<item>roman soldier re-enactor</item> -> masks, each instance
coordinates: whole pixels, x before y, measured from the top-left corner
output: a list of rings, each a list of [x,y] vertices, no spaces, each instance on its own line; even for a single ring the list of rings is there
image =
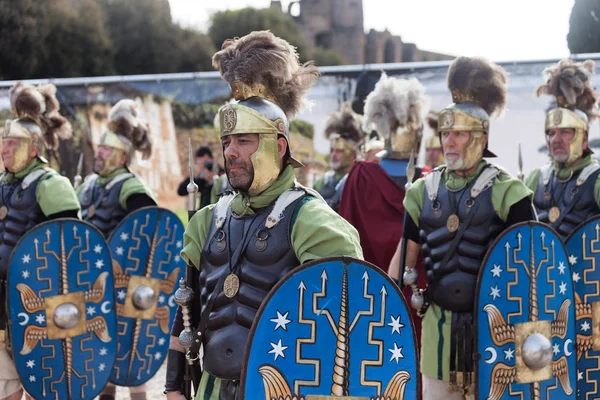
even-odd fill
[[[135,151],[140,151],[144,158],[149,158],[152,151],[152,145],[150,141],[148,125],[139,118],[137,105],[133,100],[125,99],[120,101],[112,107],[109,113],[108,129],[104,132],[96,149],[94,163],[94,173],[87,176],[83,183],[77,190],[82,210],[82,218],[96,227],[101,231],[107,240],[112,232],[123,219],[130,213],[142,207],[158,205],[153,193],[138,176],[134,175],[129,169]],[[132,400],[146,400],[146,385],[129,388]],[[115,399],[116,387],[109,382],[100,395],[100,400],[111,400]]]
[[[423,86],[417,79],[404,79],[383,74],[373,90],[365,99],[365,129],[376,133],[385,139],[384,151],[378,154],[382,157],[381,164],[366,161],[357,163],[349,173],[342,199],[339,214],[347,220],[358,230],[365,259],[387,272],[402,234],[404,211],[402,203],[405,193],[409,160],[413,154],[413,167],[421,142],[424,118],[430,102]],[[416,311],[411,309],[415,323],[415,333],[419,338],[420,330],[420,321],[416,319]],[[418,178],[420,171],[416,168],[412,168]],[[406,288],[404,294],[410,296],[410,288]]]
[[[439,136],[437,131],[438,125],[438,113],[431,111],[427,115],[426,119],[429,126],[434,133],[425,140],[425,148],[426,152],[425,157],[425,163],[429,168],[433,169],[438,167],[444,163],[444,156]]]
[[[21,237],[37,225],[45,221],[58,218],[78,218],[79,206],[76,195],[68,179],[47,167],[47,161],[44,157],[45,149],[58,149],[60,139],[71,138],[71,126],[67,120],[59,114],[60,105],[56,97],[56,86],[49,84],[36,87],[19,82],[9,90],[11,111],[15,119],[7,121],[2,136],[2,158],[5,170],[0,177],[0,305],[0,384],[0,399],[21,399],[23,390],[14,362],[9,351],[6,347],[6,332],[8,325],[6,310],[7,276],[11,252]]]
[[[125,99],[115,104],[110,110],[108,120],[108,128],[102,135],[96,149],[94,161],[94,173],[87,176],[83,183],[77,190],[81,204],[83,219],[97,227],[107,239],[113,230],[126,215],[140,208],[147,206],[155,206],[157,202],[154,194],[139,177],[133,174],[129,169],[135,151],[139,151],[144,159],[150,158],[152,151],[152,145],[150,141],[148,124],[139,118],[137,105],[133,100]]]
[[[358,114],[354,113],[348,104],[344,104],[341,110],[332,114],[326,122],[325,134],[330,142],[330,165],[332,169],[328,171],[320,178],[315,182],[314,187],[331,207],[336,211],[338,210],[343,186],[342,182],[352,167],[356,159],[358,146],[359,143],[365,136],[362,130],[362,117]]]
[[[240,375],[249,331],[257,311],[266,295],[285,274],[302,263],[328,256],[348,256],[363,259],[357,231],[328,206],[317,193],[296,184],[294,169],[303,165],[293,158],[289,144],[289,122],[303,103],[304,95],[317,79],[319,70],[311,64],[300,64],[294,48],[268,31],[257,31],[243,37],[226,41],[213,58],[213,65],[219,69],[223,78],[230,86],[237,103],[225,105],[220,110],[220,129],[227,176],[234,191],[222,196],[217,203],[203,208],[191,219],[185,232],[182,256],[199,270],[199,280],[193,288],[195,294],[201,297],[201,308],[192,307],[191,314],[196,334],[202,338],[203,369],[196,398],[235,400],[238,395]],[[177,338],[183,327],[181,313],[177,313],[168,358],[166,390],[168,399],[181,399],[186,361],[185,349],[179,345]],[[192,344],[192,359],[196,353]]]
[[[406,241],[404,256],[399,264],[404,271],[404,283],[416,289],[411,301],[423,316],[422,324],[421,369],[423,376],[423,399],[473,399],[473,314],[477,277],[488,247],[503,230],[516,223],[535,219],[531,198],[532,192],[520,181],[498,166],[489,163],[482,158],[495,156],[488,148],[490,116],[501,112],[506,100],[507,74],[501,67],[481,58],[458,57],[449,67],[447,81],[454,102],[440,112],[438,129],[446,163],[415,182],[407,192],[404,201],[406,212],[402,240]],[[423,298],[414,285],[419,273],[414,267],[416,262],[421,251],[428,286]],[[400,276],[397,265],[391,265],[390,274],[394,279]]]
[[[594,61],[589,60],[581,63],[566,59],[544,71],[545,84],[538,88],[537,94],[547,94],[555,97],[557,106],[550,109],[546,114],[545,127],[545,137],[551,162],[531,172],[526,179],[527,186],[534,191],[534,204],[540,221],[548,224],[554,228],[562,238],[566,238],[580,223],[600,213],[600,165],[592,156],[592,151],[588,144],[588,135],[590,123],[599,116],[598,97],[592,86],[591,77],[594,73]]]

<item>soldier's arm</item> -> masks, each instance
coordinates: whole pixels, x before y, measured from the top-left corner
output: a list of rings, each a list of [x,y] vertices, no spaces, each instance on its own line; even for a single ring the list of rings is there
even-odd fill
[[[141,193],[138,193],[131,195],[127,198],[126,205],[127,205],[126,209],[128,213],[130,213],[138,209],[149,206],[156,206],[157,204],[155,200],[149,196],[145,194]]]
[[[532,220],[536,220],[535,212],[533,210],[532,200],[533,192],[519,180],[506,173],[501,173],[494,183],[492,190],[492,200],[493,206],[497,214],[502,220],[506,222],[507,227],[515,223]]]
[[[141,180],[136,177],[132,177],[124,182],[119,195],[119,199],[121,206],[129,212],[131,212],[142,207],[154,205],[158,204],[156,197],[152,190],[145,185]]]
[[[65,217],[78,218],[80,207],[79,201],[69,180],[65,177],[53,172],[43,175],[36,189],[36,199],[42,211],[48,220]]]
[[[598,205],[600,206],[600,176],[599,176],[596,181],[594,187],[594,193],[595,199]]]
[[[417,263],[420,251],[419,237],[418,228],[415,224],[410,214],[406,213],[403,226],[403,234],[388,268],[388,274],[392,279],[397,281],[400,279],[401,255],[401,250],[404,239],[406,241],[406,251],[404,263],[404,267],[415,267]]]
[[[357,230],[328,206],[324,201],[309,196],[300,203],[294,216],[291,234],[291,242],[297,258],[301,263],[329,256],[347,256],[359,259],[364,259]]]

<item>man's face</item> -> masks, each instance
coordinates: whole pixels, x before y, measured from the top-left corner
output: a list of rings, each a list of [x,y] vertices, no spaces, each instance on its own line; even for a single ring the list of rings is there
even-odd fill
[[[1,152],[4,166],[7,170],[12,171],[15,164],[18,152],[25,152],[28,150],[22,147],[27,144],[22,142],[24,139],[12,137],[7,137],[2,140],[2,150]],[[37,153],[37,147],[32,146],[31,151],[27,155],[28,159],[27,164],[36,157]]]
[[[204,171],[205,173],[205,162],[209,161],[213,161],[211,157],[207,154],[204,155],[200,157],[196,157],[194,163],[194,172],[196,177],[200,176]]]
[[[335,170],[341,167],[342,158],[343,158],[345,153],[344,149],[334,148],[331,150],[330,161],[330,166]]]
[[[471,137],[471,132],[467,131],[450,131],[450,132],[441,132],[442,145],[446,166],[451,170],[458,170],[462,169],[464,162],[465,151]]]
[[[426,150],[426,164],[431,167],[435,167],[439,160],[442,153],[442,149],[438,148],[430,148]]]
[[[570,141],[574,138],[575,130],[571,128],[556,128],[547,130],[546,137],[550,154],[553,160],[559,163],[567,162],[570,154]]]
[[[125,165],[126,161],[126,157],[123,152],[117,150],[105,145],[99,145],[97,148],[94,161],[94,170],[97,174],[104,170],[107,163],[116,163],[114,170],[121,168]]]
[[[223,152],[225,160],[226,171],[229,181],[233,188],[243,192],[248,192],[254,179],[254,170],[251,157],[258,149],[260,139],[258,134],[242,134],[238,135],[229,135],[222,138]]]

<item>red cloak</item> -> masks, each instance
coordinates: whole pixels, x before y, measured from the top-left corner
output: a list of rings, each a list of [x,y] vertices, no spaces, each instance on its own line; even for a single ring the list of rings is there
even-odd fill
[[[351,170],[345,183],[338,213],[358,230],[365,260],[377,266],[387,273],[388,268],[402,235],[405,211],[403,205],[405,190],[396,183],[383,169],[379,164],[365,161],[356,163]],[[406,287],[403,292],[408,303],[416,330],[418,347],[420,346],[421,318],[416,315],[416,311],[410,305],[411,291],[410,287]],[[419,287],[425,287],[425,275],[419,260]]]

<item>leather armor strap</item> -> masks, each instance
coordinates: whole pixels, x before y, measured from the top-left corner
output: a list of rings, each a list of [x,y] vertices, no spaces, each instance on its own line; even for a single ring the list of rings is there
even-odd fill
[[[194,354],[198,354],[203,341],[204,340],[200,340],[209,320],[210,313],[213,307],[218,294],[222,292],[225,279],[230,273],[229,269],[224,269],[224,272],[217,283],[215,289],[211,294],[207,302],[206,307],[202,313],[201,317],[195,332],[196,338],[190,347],[190,351]],[[231,258],[231,265],[236,266],[238,263],[241,256],[247,247],[253,235],[248,234],[243,242],[238,245]],[[259,226],[264,224],[269,214],[267,212],[263,219],[254,218],[248,229],[248,232],[252,232]]]
[[[568,215],[576,204],[577,204],[584,192],[584,190],[578,190],[570,204],[563,210],[562,209],[559,218],[554,222],[554,226],[559,227],[562,222],[564,218]],[[593,169],[590,173],[586,172],[585,179],[580,183],[579,178],[578,180],[576,188],[584,184],[588,177],[597,172],[600,168],[600,167]],[[592,164],[584,169],[584,171],[589,167],[590,167],[594,164]],[[596,165],[593,166],[596,167]]]
[[[472,376],[473,370],[473,333],[472,331],[473,317],[472,313],[459,313],[453,312],[451,322],[450,364],[449,368],[450,374],[450,384],[457,386],[466,391],[473,381]]]

